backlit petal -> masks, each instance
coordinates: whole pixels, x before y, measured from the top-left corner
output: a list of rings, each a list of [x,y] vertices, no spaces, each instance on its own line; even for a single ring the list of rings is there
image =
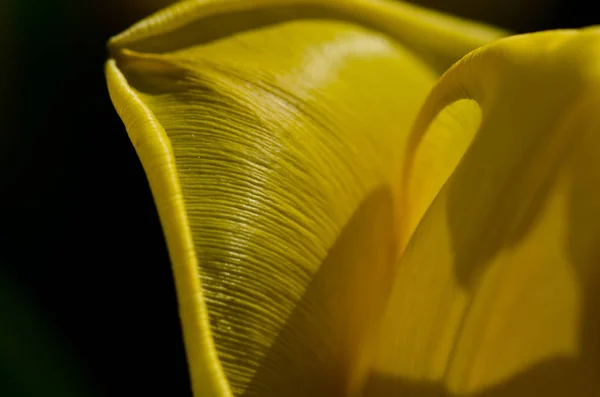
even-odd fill
[[[475,100],[481,107],[481,123],[463,158],[422,218],[399,265],[390,305],[384,318],[378,358],[366,396],[534,396],[600,396],[600,216],[600,34],[593,28],[580,31],[557,31],[510,37],[471,53],[441,79],[419,115],[408,150],[418,153],[423,138],[429,133],[427,128],[438,112],[461,98]],[[404,203],[408,211],[421,199],[408,189]],[[408,159],[413,174],[420,174],[412,159]]]
[[[400,234],[400,222],[408,222],[408,216],[397,211],[408,130],[440,72],[470,50],[502,34],[496,30],[393,2],[354,0],[313,1],[301,0],[211,1],[182,2],[138,24],[110,41],[111,58],[106,67],[111,97],[146,170],[165,232],[174,269],[194,391],[197,396],[293,396],[338,396],[357,391],[370,365],[373,337],[392,283],[398,251],[407,236]],[[437,157],[431,168],[442,169],[425,190],[430,197],[453,168]],[[433,138],[434,145],[446,142]]]

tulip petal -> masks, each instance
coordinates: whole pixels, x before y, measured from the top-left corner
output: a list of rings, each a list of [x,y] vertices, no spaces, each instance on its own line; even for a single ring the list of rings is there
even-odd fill
[[[429,131],[428,126],[439,111],[456,100],[473,99],[481,106],[482,122],[454,172],[434,199],[414,233],[399,266],[389,306],[384,317],[376,362],[365,393],[366,397],[398,395],[475,396],[600,396],[600,223],[600,33],[596,27],[579,31],[554,31],[512,37],[491,44],[471,53],[443,76],[422,109],[409,144],[408,177],[422,174],[413,161]],[[409,189],[405,194],[404,211],[409,211],[421,198]]]
[[[370,365],[376,327],[389,293],[402,236],[398,225],[406,216],[397,212],[403,155],[410,126],[438,73],[470,50],[504,33],[402,4],[361,0],[324,2],[307,0],[206,1],[178,3],[110,40],[112,58],[106,68],[110,94],[144,166],[159,210],[173,264],[194,392],[197,396],[342,395],[358,391]]]
[[[192,375],[198,395],[213,393],[246,395],[343,394],[366,368],[358,352],[373,327],[378,307],[383,307],[395,260],[394,210],[403,144],[413,118],[436,76],[412,55],[380,35],[344,23],[301,21],[241,34],[229,39],[165,54],[152,54],[123,50],[108,66],[110,93],[145,167],[155,195],[173,261]],[[355,302],[360,289],[365,290],[364,301]]]
[[[468,52],[496,39],[506,36],[508,32],[500,29],[401,2],[378,0],[198,0],[180,2],[138,23],[110,40],[109,45],[112,49],[126,48],[142,52],[160,53],[200,44],[245,31],[294,20],[337,20],[359,25],[386,35],[400,42],[437,72],[441,74]]]

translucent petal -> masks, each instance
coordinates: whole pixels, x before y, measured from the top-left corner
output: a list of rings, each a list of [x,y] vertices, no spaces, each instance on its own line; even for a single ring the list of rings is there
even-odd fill
[[[418,154],[422,140],[429,134],[428,126],[439,111],[458,99],[474,99],[481,107],[481,124],[462,159],[422,218],[400,263],[389,305],[383,320],[376,363],[366,391],[366,397],[398,395],[481,396],[600,396],[600,203],[600,35],[596,27],[579,31],[556,31],[511,37],[486,46],[466,57],[443,77],[420,112],[408,150]],[[419,204],[420,195],[405,191],[404,212]],[[410,155],[407,162],[416,167]],[[458,127],[455,134],[465,134]]]
[[[197,396],[294,396],[331,396],[351,394],[360,388],[371,362],[376,329],[393,281],[396,258],[407,236],[399,234],[410,217],[397,211],[409,128],[441,70],[472,49],[500,35],[499,31],[401,4],[363,0],[322,2],[305,0],[213,1],[182,2],[140,23],[110,41],[111,58],[106,68],[110,94],[145,168],[159,210],[173,264],[194,391]],[[442,158],[431,166],[442,171],[424,190],[430,195],[442,184],[449,168]]]

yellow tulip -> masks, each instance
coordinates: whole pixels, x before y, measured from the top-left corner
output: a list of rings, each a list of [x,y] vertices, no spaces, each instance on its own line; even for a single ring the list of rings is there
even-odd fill
[[[370,0],[196,0],[174,4],[110,40],[106,72],[110,95],[146,171],[165,233],[174,272],[194,394],[198,397],[355,396],[600,396],[600,114],[600,31],[591,28],[578,31],[553,31],[502,38],[502,31],[401,3]]]

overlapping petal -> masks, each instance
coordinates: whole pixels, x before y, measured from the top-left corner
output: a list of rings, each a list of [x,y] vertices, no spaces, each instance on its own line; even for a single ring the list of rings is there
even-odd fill
[[[422,109],[409,144],[408,174],[419,175],[418,153],[431,121],[441,109],[457,100],[472,99],[481,107],[481,124],[459,164],[426,211],[415,232],[402,259],[378,340],[380,347],[367,396],[397,395],[484,396],[595,396],[600,394],[600,313],[597,309],[600,302],[600,117],[597,110],[600,105],[600,35],[596,27],[579,31],[554,31],[512,37],[495,42],[470,54],[443,77]],[[406,189],[405,212],[421,204],[417,189]],[[465,135],[459,123],[453,126],[458,136]]]
[[[469,51],[502,34],[495,30],[405,5],[374,1],[205,0],[180,3],[136,25],[110,41],[111,56],[106,69],[110,94],[144,166],[157,204],[173,264],[194,390],[197,396],[347,395],[359,390],[371,364],[377,327],[394,278],[396,260],[416,219],[400,211],[403,161],[411,123],[440,73]],[[430,171],[438,175],[425,184],[423,196],[433,196],[464,150],[464,141],[429,163]],[[446,126],[427,138],[434,154],[449,141]]]

